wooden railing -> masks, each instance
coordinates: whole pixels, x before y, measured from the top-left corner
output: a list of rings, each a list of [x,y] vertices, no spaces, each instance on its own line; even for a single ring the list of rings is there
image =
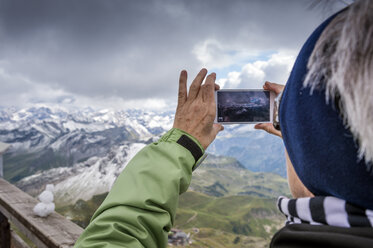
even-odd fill
[[[24,248],[29,247],[15,232],[11,230],[9,222],[13,226],[33,243],[37,248],[62,248],[73,247],[75,242],[82,232],[83,229],[57,213],[53,213],[45,218],[38,217],[33,212],[33,208],[38,202],[36,199],[30,196],[5,180],[0,178],[0,248]]]

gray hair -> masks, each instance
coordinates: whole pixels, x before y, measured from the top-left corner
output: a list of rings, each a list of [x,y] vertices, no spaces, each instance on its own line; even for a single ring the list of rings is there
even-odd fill
[[[339,109],[345,125],[349,128],[359,145],[359,159],[365,159],[366,164],[370,164],[367,169],[372,169],[373,155],[373,0],[357,0],[343,12],[336,16],[323,32],[318,41],[309,60],[308,65],[309,70],[303,85],[311,87],[311,92],[316,88],[322,88],[326,90],[326,103],[332,102],[336,104]],[[339,97],[338,103],[333,101]]]

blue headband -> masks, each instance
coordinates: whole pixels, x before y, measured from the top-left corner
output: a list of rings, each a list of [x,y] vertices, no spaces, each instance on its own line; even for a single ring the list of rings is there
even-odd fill
[[[280,122],[284,143],[295,170],[301,181],[313,194],[321,196],[334,196],[368,209],[373,209],[373,178],[364,161],[358,159],[358,146],[354,140],[351,132],[345,127],[338,111],[333,104],[326,104],[325,89],[314,90],[311,96],[310,88],[304,88],[303,84],[307,71],[307,62],[319,37],[324,29],[338,13],[319,26],[311,35],[302,48],[297,58],[285,88],[281,101],[279,111]]]

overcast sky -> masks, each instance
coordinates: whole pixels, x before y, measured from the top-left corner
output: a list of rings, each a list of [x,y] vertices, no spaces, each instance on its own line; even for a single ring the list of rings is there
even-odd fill
[[[183,69],[188,70],[190,82],[201,67],[205,67],[211,72],[216,72],[218,82],[226,88],[260,88],[265,80],[281,83],[285,83],[298,51],[312,30],[332,13],[345,6],[342,1],[333,1],[337,4],[314,8],[310,8],[312,0],[166,0],[30,0],[0,0],[0,106],[15,106],[22,107],[43,103],[51,105],[56,104],[67,106],[86,106],[121,109],[130,108],[171,109],[175,108],[179,72]]]

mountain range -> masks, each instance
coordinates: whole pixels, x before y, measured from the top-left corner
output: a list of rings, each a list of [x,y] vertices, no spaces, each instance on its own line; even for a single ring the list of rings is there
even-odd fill
[[[0,141],[11,144],[11,148],[4,154],[4,174],[5,178],[33,196],[38,195],[49,182],[55,185],[55,201],[58,211],[83,227],[87,225],[92,214],[105,197],[117,177],[125,167],[129,160],[144,146],[156,140],[172,127],[173,112],[147,112],[138,110],[116,111],[111,110],[75,109],[71,110],[41,106],[26,109],[0,108]],[[193,178],[188,192],[181,196],[174,226],[192,234],[194,247],[265,247],[273,234],[283,223],[282,218],[275,209],[275,198],[279,195],[289,195],[285,175],[285,165],[283,145],[280,139],[254,129],[249,125],[232,125],[225,128],[207,150],[209,156],[197,170],[193,172]],[[194,233],[197,227],[199,233]]]
[[[25,177],[50,169],[61,167],[70,167],[93,157],[104,157],[120,146],[131,143],[148,143],[168,129],[172,122],[172,114],[168,113],[157,114],[149,112],[136,111],[118,112],[107,110],[96,111],[89,109],[70,111],[62,109],[52,109],[43,107],[17,110],[10,108],[0,110],[0,141],[13,145],[4,156],[4,170],[5,178],[12,182],[16,182]]]
[[[89,108],[71,110],[41,106],[26,109],[4,108],[0,109],[0,141],[13,145],[4,156],[4,174],[6,179],[32,195],[36,195],[41,192],[45,184],[50,183],[56,184],[56,199],[62,203],[73,203],[79,199],[88,200],[94,195],[107,192],[130,158],[140,149],[147,144],[156,140],[172,126],[173,114],[169,112],[163,113],[135,110],[122,111],[104,110],[97,111]],[[227,127],[210,146],[207,152],[215,155],[234,157],[241,165],[253,171],[271,172],[284,176],[285,172],[282,143],[280,139],[266,134],[262,131],[254,131],[250,125],[236,125]],[[95,183],[94,179],[100,180],[100,184]],[[92,190],[82,190],[88,188]]]
[[[122,111],[104,110],[99,111],[88,108],[71,110],[41,106],[26,109],[6,108],[0,108],[0,141],[13,145],[4,156],[4,170],[5,178],[14,183],[26,177],[51,169],[62,167],[72,167],[93,157],[102,158],[118,151],[119,147],[135,143],[147,144],[155,140],[172,127],[173,113],[169,112],[164,113],[147,111],[133,110]],[[209,147],[208,152],[217,155],[234,157],[247,168],[253,171],[273,172],[285,177],[285,162],[282,142],[279,138],[266,134],[262,131],[254,131],[251,125],[232,125],[227,127]]]

